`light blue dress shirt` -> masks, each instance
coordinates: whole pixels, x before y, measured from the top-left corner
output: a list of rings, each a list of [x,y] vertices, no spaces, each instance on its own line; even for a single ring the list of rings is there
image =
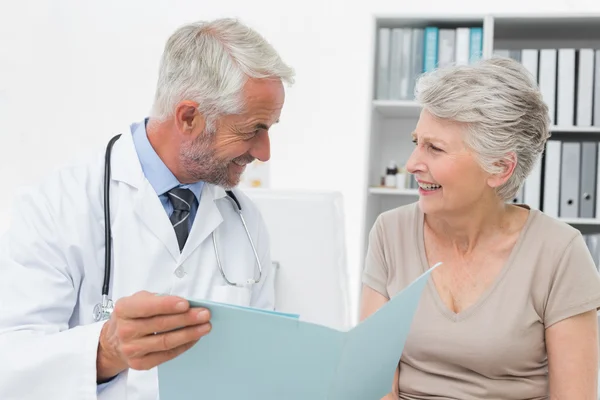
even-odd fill
[[[196,215],[204,182],[200,181],[192,184],[181,184],[160,158],[153,148],[148,139],[146,130],[147,118],[143,122],[132,124],[131,129],[133,133],[133,141],[144,175],[156,192],[169,218],[173,211],[173,207],[168,197],[167,192],[175,187],[188,188],[194,193],[197,201],[192,204],[190,215],[188,219],[188,225],[190,230]]]

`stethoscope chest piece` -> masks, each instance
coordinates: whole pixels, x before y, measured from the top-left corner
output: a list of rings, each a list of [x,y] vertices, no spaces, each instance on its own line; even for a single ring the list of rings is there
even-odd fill
[[[107,297],[109,296],[103,296],[102,303],[98,303],[94,306],[93,313],[93,319],[97,322],[109,319],[114,309],[114,305],[112,300]]]

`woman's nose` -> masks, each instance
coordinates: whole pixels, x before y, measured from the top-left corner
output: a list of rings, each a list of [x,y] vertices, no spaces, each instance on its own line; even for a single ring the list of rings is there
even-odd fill
[[[418,147],[416,147],[411,154],[406,163],[406,168],[407,172],[413,174],[417,171],[419,170],[419,166],[421,163],[420,157],[420,153]]]

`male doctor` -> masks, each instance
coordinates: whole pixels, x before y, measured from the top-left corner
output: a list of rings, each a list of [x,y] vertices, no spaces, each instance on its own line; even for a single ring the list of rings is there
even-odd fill
[[[190,308],[185,298],[208,299],[270,309],[274,307],[273,280],[266,229],[257,209],[243,193],[233,189],[247,224],[248,237],[235,203],[226,192],[236,186],[246,165],[255,159],[265,161],[270,158],[269,128],[278,121],[284,101],[284,83],[293,83],[293,71],[259,34],[234,20],[224,19],[181,26],[167,41],[161,62],[155,100],[150,117],[122,131],[113,148],[110,163],[110,219],[112,226],[112,257],[109,295],[116,304],[108,319],[94,321],[93,308],[102,301],[105,266],[104,182],[105,160],[104,150],[93,160],[64,168],[16,200],[11,226],[0,247],[0,400],[67,399],[156,400],[158,396],[156,366],[186,351],[211,330],[209,310]],[[202,399],[202,377],[198,376],[198,399]],[[238,287],[229,283],[245,283],[252,278],[259,282]]]

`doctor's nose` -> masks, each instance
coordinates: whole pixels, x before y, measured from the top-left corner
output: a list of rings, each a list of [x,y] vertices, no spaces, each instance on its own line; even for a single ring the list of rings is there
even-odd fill
[[[261,132],[255,137],[253,141],[252,146],[249,152],[253,157],[263,162],[269,161],[270,157],[270,140],[268,132]]]

